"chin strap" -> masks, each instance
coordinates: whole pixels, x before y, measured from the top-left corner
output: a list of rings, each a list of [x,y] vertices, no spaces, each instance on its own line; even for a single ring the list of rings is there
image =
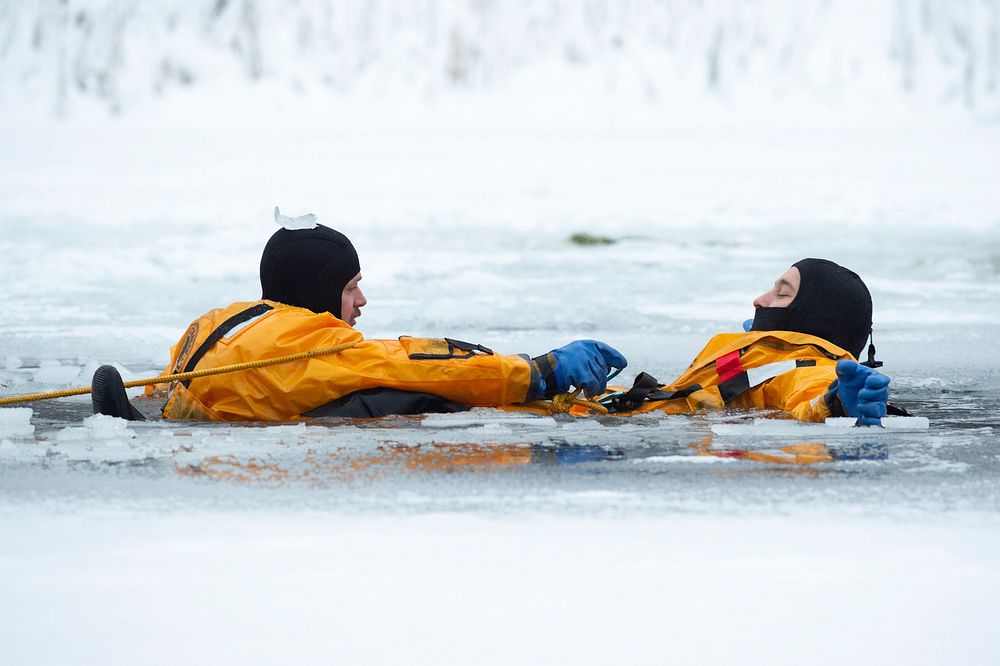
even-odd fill
[[[873,332],[870,332],[870,342],[868,346],[867,360],[860,364],[875,369],[883,366],[883,362],[879,361],[875,359],[876,349],[874,345]]]

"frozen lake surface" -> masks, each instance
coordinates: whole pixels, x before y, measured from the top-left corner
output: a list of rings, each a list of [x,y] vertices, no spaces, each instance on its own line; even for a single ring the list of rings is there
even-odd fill
[[[367,337],[448,336],[484,343],[499,352],[539,354],[577,337],[606,339],[631,359],[623,383],[644,369],[666,382],[681,372],[713,332],[736,329],[752,312],[751,301],[791,263],[807,255],[831,258],[861,273],[875,300],[875,338],[895,402],[931,421],[927,431],[815,432],[795,424],[756,429],[750,414],[584,419],[517,417],[490,409],[448,416],[265,426],[129,423],[90,416],[89,398],[37,403],[27,412],[0,412],[0,634],[14,663],[345,660],[420,663],[660,663],[671,657],[685,661],[802,663],[994,663],[1000,654],[991,636],[1000,600],[1000,129],[978,126],[774,128],[624,126],[618,129],[408,126],[350,131],[298,127],[281,132],[158,129],[126,123],[86,129],[60,125],[2,130],[9,163],[0,175],[0,277],[4,286],[0,383],[4,395],[86,385],[98,364],[115,362],[129,379],[157,374],[187,323],[209,308],[258,297],[257,260],[274,225],[269,212],[311,213],[353,238],[361,256],[369,304],[357,326]],[[609,237],[612,244],[581,246],[568,240],[575,232]]]

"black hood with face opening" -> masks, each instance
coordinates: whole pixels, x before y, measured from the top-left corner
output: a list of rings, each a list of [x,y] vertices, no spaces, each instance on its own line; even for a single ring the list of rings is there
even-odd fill
[[[308,309],[317,313],[328,312],[341,319],[341,299],[344,288],[360,271],[358,255],[351,241],[340,232],[318,224],[314,229],[289,230],[283,228],[273,234],[266,245],[260,262],[260,275],[262,298]]]
[[[859,359],[872,329],[872,300],[867,287],[857,274],[831,261],[821,259],[807,258],[795,263],[801,277],[799,289],[791,304],[783,308],[756,308],[751,331],[784,330],[808,334],[827,340],[851,353]]]

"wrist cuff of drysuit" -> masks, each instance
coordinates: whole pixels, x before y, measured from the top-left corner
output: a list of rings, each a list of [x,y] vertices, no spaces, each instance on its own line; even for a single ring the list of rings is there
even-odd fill
[[[537,383],[533,382],[533,388],[531,400],[546,398],[550,399],[556,395],[557,391],[557,383],[554,376],[554,370],[557,364],[557,360],[551,352],[550,353],[530,359],[533,370],[533,380],[536,375],[538,379]]]
[[[839,387],[838,380],[834,380],[829,386],[827,390],[823,395],[823,399],[824,403],[830,412],[830,417],[846,417],[850,416],[846,410],[839,396]]]

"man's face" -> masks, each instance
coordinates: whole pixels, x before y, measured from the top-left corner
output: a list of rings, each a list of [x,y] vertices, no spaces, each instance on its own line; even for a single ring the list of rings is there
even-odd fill
[[[356,319],[362,315],[360,309],[366,305],[367,301],[359,285],[362,276],[360,272],[347,283],[342,293],[341,308],[341,318],[352,327],[356,324]]]
[[[791,304],[798,292],[801,282],[801,276],[798,268],[793,266],[780,276],[771,289],[754,299],[753,304],[754,308],[780,308],[787,307]]]

